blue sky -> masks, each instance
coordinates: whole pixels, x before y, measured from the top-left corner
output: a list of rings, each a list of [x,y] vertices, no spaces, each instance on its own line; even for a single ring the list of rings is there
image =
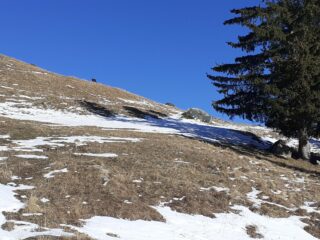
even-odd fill
[[[231,40],[235,40],[237,35],[245,31],[239,27],[223,26],[223,21],[231,17],[230,9],[258,4],[259,0],[230,0],[224,1],[202,0],[95,0],[30,0],[26,1],[12,0],[2,0],[0,12],[1,35],[0,42],[1,53],[37,65],[46,69],[66,75],[70,75],[86,79],[96,78],[98,82],[122,88],[127,90],[163,103],[171,102],[184,109],[191,107],[199,107],[218,117],[228,118],[212,110],[211,102],[220,97],[206,76],[212,66],[218,63],[224,63],[232,61],[240,52],[230,48],[225,43]]]

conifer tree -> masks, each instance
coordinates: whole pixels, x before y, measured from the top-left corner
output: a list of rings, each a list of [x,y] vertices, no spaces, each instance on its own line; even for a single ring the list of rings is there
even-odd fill
[[[295,137],[299,139],[299,156],[304,159],[309,159],[308,140],[312,137],[318,137],[320,133],[320,0],[269,0],[263,2],[258,6],[232,10],[236,17],[226,21],[226,25],[236,24],[249,28],[248,34],[238,37],[238,41],[228,43],[231,47],[241,49],[246,55],[236,58],[234,63],[218,65],[212,68],[215,74],[208,76],[224,97],[213,103],[213,107],[220,112],[225,113],[231,117],[238,115],[252,121],[264,122],[267,126],[278,130],[287,137]]]

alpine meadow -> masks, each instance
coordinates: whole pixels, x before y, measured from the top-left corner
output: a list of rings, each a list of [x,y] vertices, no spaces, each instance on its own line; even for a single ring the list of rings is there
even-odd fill
[[[225,1],[143,0],[15,1],[1,1],[0,18],[2,25],[0,64],[0,240],[288,240],[320,240],[320,0],[229,0]]]

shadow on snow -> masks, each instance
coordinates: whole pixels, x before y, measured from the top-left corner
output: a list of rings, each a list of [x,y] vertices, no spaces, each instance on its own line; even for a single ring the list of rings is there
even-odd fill
[[[159,118],[145,117],[144,120],[120,118],[114,118],[113,120],[133,123],[134,124],[139,124],[144,123],[156,127],[160,127],[173,129],[177,131],[182,135],[191,138],[199,139],[211,143],[216,143],[220,145],[233,146],[240,146],[253,148],[257,148],[257,150],[264,150],[269,149],[272,143],[264,141],[255,135],[251,133],[242,131],[219,127],[212,125],[205,125],[200,123],[196,123],[188,122],[182,120],[169,118]]]

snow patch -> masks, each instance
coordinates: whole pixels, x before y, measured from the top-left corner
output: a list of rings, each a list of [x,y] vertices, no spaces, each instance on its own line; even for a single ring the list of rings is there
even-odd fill
[[[11,222],[15,224],[13,231],[7,231],[1,228],[0,227],[0,232],[1,240],[9,240],[24,239],[42,235],[57,236],[72,236],[72,234],[66,233],[61,229],[53,229],[43,228],[44,231],[35,231],[40,227],[36,224],[29,223],[27,222],[11,220],[7,222]],[[1,184],[0,185],[0,226],[6,223],[6,217],[1,213],[6,212],[16,212],[25,206],[23,203],[18,200],[15,196],[16,195],[14,191],[19,190],[25,190],[32,189],[32,186],[20,185],[16,187],[9,186]]]
[[[262,206],[260,205],[264,203],[266,204],[273,205],[278,207],[283,208],[289,211],[295,211],[298,209],[296,208],[289,208],[283,205],[267,201],[258,198],[258,195],[262,193],[262,192],[253,187],[252,186],[252,191],[246,194],[248,200],[252,202],[254,207],[259,208]],[[265,196],[261,196],[263,197],[266,199],[268,199],[264,197]]]
[[[303,206],[299,207],[302,209],[306,210],[308,214],[309,213],[316,213],[320,214],[320,210],[317,210],[317,208],[318,207],[312,206],[316,204],[316,202],[305,202]]]
[[[86,143],[91,143],[95,142],[100,143],[110,143],[117,142],[115,143],[134,142],[138,142],[141,140],[137,138],[129,138],[111,137],[89,136],[68,136],[64,137],[38,137],[34,139],[22,140],[15,140],[11,142],[17,145],[17,146],[12,148],[13,150],[18,151],[41,151],[43,150],[36,147],[42,146],[61,147],[65,146],[66,143],[76,144],[77,146],[86,145]]]
[[[81,156],[99,157],[104,158],[113,158],[118,157],[118,155],[113,153],[74,153],[74,155]]]
[[[18,155],[14,155],[19,158],[32,159],[48,159],[48,157],[46,156],[35,155],[27,154],[22,154]]]
[[[43,203],[46,203],[50,201],[50,200],[46,198],[42,198],[39,200]]]
[[[59,124],[65,126],[90,126],[106,128],[113,129],[132,129],[144,132],[174,133],[178,133],[178,131],[170,128],[154,126],[144,119],[139,119],[122,117],[108,118],[91,114],[89,115],[80,115],[75,113],[67,112],[60,111],[51,109],[43,109],[32,107],[17,107],[15,103],[6,102],[4,103],[0,103],[0,116],[21,120],[26,120],[42,122],[47,123]]]
[[[0,157],[0,161],[4,161],[8,159],[8,157]]]
[[[133,104],[148,106],[154,106],[154,105],[144,100],[138,101],[126,99],[120,98],[118,98],[119,100],[126,103]]]
[[[8,134],[4,135],[0,135],[0,139],[9,139],[10,137],[10,135],[6,135]]]
[[[48,173],[43,175],[44,177],[50,179],[48,178],[52,178],[56,175],[54,174],[61,173],[66,173],[68,172],[67,168],[63,168],[65,169],[55,170],[54,170]]]
[[[224,144],[241,145],[248,145],[257,147],[262,149],[266,149],[270,147],[270,144],[256,138],[249,134],[245,134],[234,130],[227,127],[229,126],[215,126],[191,120],[181,119],[177,116],[173,116],[166,118],[159,119],[151,118],[144,119],[120,116],[106,118],[102,116],[92,114],[86,115],[82,115],[70,112],[54,110],[52,109],[40,109],[35,107],[27,106],[18,107],[13,103],[6,102],[4,103],[0,103],[0,116],[22,120],[28,120],[61,125],[66,126],[89,126],[100,127],[108,130],[115,129],[124,129],[134,131],[153,133],[176,134],[194,138],[198,138],[212,142],[219,142]]]
[[[201,186],[200,191],[209,191],[213,189],[214,190],[217,192],[229,192],[230,190],[231,189],[224,187],[220,187],[213,186],[206,188],[202,187]]]
[[[240,213],[227,213],[215,214],[216,218],[211,218],[199,215],[190,215],[176,212],[167,207],[154,207],[166,220],[166,222],[146,221],[141,220],[133,221],[108,217],[96,216],[84,221],[84,227],[78,227],[72,226],[70,227],[93,238],[99,240],[113,240],[115,236],[123,240],[161,240],[165,239],[176,240],[196,240],[194,239],[217,240],[233,239],[238,240],[251,240],[250,236],[246,235],[246,225],[256,225],[265,239],[298,240],[302,239],[307,240],[316,240],[302,228],[307,225],[300,221],[300,217],[294,216],[287,218],[272,218],[254,213],[247,208],[242,206],[235,206],[232,208]]]

